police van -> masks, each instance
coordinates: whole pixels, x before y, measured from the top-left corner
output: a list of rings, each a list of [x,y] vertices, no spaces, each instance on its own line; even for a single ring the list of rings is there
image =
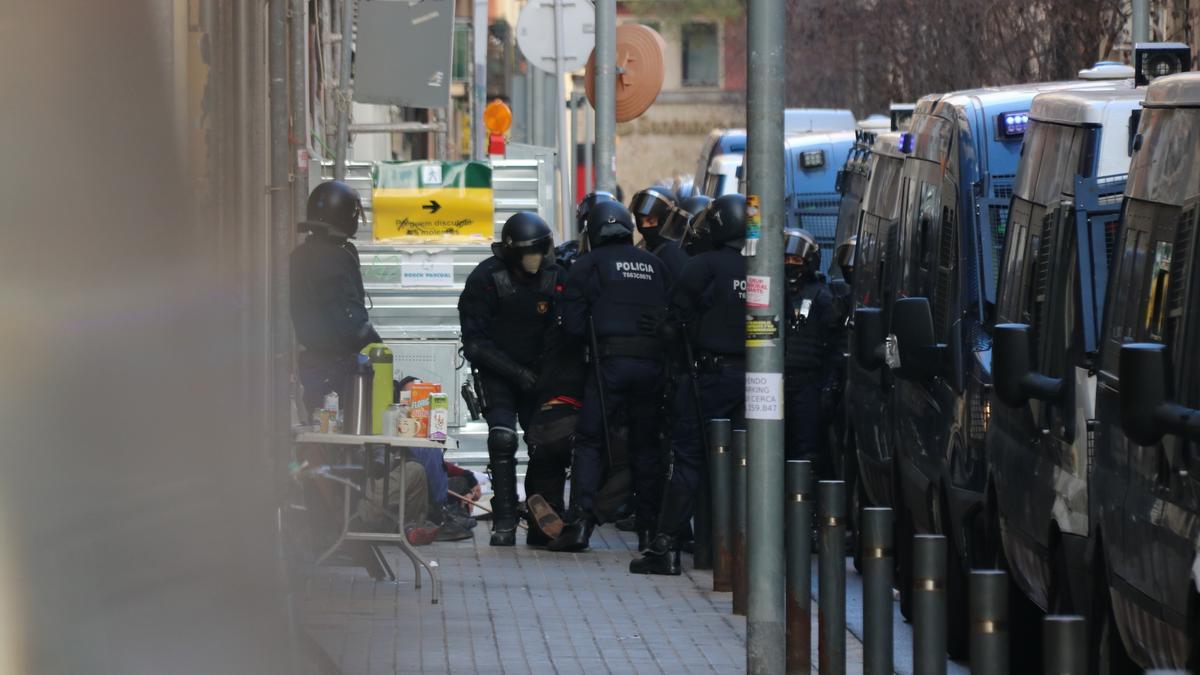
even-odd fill
[[[986,442],[989,476],[987,496],[988,513],[1014,584],[1042,610],[1060,613],[1084,613],[1091,590],[1085,556],[1089,530],[1089,421],[1095,417],[1095,371],[1107,278],[1136,125],[1145,88],[1134,88],[1132,79],[1107,89],[1046,93],[1034,99],[1010,208],[1000,274],[992,350],[994,387]]]
[[[837,244],[836,235],[842,196],[837,189],[839,175],[856,144],[856,131],[815,132],[790,136],[785,139],[785,193],[788,225],[805,229],[815,237],[821,249],[821,273],[828,273]]]
[[[856,235],[855,268],[852,286],[853,306],[883,312],[883,298],[894,293],[892,281],[884,275],[894,254],[893,231],[899,217],[898,192],[905,155],[900,146],[901,134],[888,132],[875,138],[866,164],[867,178],[857,219],[845,230]],[[854,463],[858,473],[848,476],[854,514],[866,506],[892,506],[891,458],[894,454],[890,444],[891,416],[890,396],[894,376],[889,369],[865,366],[860,360],[852,358],[847,362],[846,402],[853,402],[853,407],[847,407],[846,434],[843,447],[848,459]],[[849,343],[855,345],[855,326],[851,323]]]
[[[1200,313],[1195,310],[1200,291],[1197,225],[1200,208],[1200,73],[1156,79],[1147,90],[1127,182],[1120,228],[1115,238],[1100,345],[1090,512],[1093,543],[1089,560],[1095,573],[1093,639],[1102,667],[1118,673],[1130,658],[1140,668],[1200,669],[1200,376]]]
[[[991,367],[989,326],[994,314],[999,263],[1022,140],[1029,123],[1029,110],[1034,96],[1049,91],[1104,86],[1108,83],[1080,81],[988,88],[927,97],[919,101],[904,146],[908,149],[899,187],[900,215],[893,261],[884,273],[894,284],[893,294],[884,297],[884,310],[855,317],[859,361],[876,366],[880,349],[896,377],[889,398],[893,423],[890,443],[898,451],[892,461],[899,585],[902,612],[910,612],[912,533],[940,533],[948,536],[947,585],[951,656],[964,656],[967,647],[966,570],[989,558],[983,514],[985,476],[984,439],[988,425]]]

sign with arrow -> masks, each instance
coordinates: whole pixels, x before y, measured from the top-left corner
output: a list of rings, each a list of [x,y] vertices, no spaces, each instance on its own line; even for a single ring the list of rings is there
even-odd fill
[[[373,185],[374,240],[405,244],[491,244],[494,233],[494,213],[490,166],[482,162],[403,161],[399,162],[381,162],[374,168]]]

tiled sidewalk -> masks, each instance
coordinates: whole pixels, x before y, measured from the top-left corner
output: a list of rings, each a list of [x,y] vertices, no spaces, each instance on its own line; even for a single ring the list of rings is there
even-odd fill
[[[431,605],[428,583],[419,592],[412,587],[412,566],[397,550],[386,551],[400,579],[398,583],[373,582],[361,569],[328,567],[309,580],[300,600],[304,628],[349,675],[385,673],[588,673],[737,673],[745,671],[745,620],[730,614],[730,593],[711,593],[711,573],[690,570],[690,557],[684,556],[685,574],[680,577],[644,577],[627,574],[627,563],[635,555],[636,537],[607,526],[596,530],[590,551],[577,554],[556,554],[533,548],[494,549],[487,545],[487,522],[481,522],[473,540],[422,547],[422,554],[439,562],[443,585],[442,605]],[[861,672],[861,646],[848,634],[849,672]]]

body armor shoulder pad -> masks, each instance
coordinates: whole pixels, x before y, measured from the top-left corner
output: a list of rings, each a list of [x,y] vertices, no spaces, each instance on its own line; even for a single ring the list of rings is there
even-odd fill
[[[518,291],[516,288],[509,271],[506,269],[501,269],[492,273],[492,277],[498,297],[502,299],[514,294]]]

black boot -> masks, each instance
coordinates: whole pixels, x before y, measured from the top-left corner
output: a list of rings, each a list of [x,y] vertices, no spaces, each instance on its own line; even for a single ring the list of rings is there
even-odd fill
[[[639,528],[637,533],[638,535],[638,550],[640,553],[644,553],[649,550],[653,540],[654,530],[647,528]]]
[[[680,555],[675,537],[661,533],[655,536],[651,545],[641,558],[630,561],[629,571],[634,574],[675,575],[681,575]]]
[[[567,523],[559,536],[547,546],[548,550],[556,552],[574,552],[586,550],[595,524],[593,516],[584,510],[573,506],[568,515]]]
[[[494,493],[491,503],[493,511],[493,529],[490,540],[490,546],[514,546],[516,542],[517,516],[517,503],[515,461],[511,459],[496,459],[491,462],[492,481]]]

